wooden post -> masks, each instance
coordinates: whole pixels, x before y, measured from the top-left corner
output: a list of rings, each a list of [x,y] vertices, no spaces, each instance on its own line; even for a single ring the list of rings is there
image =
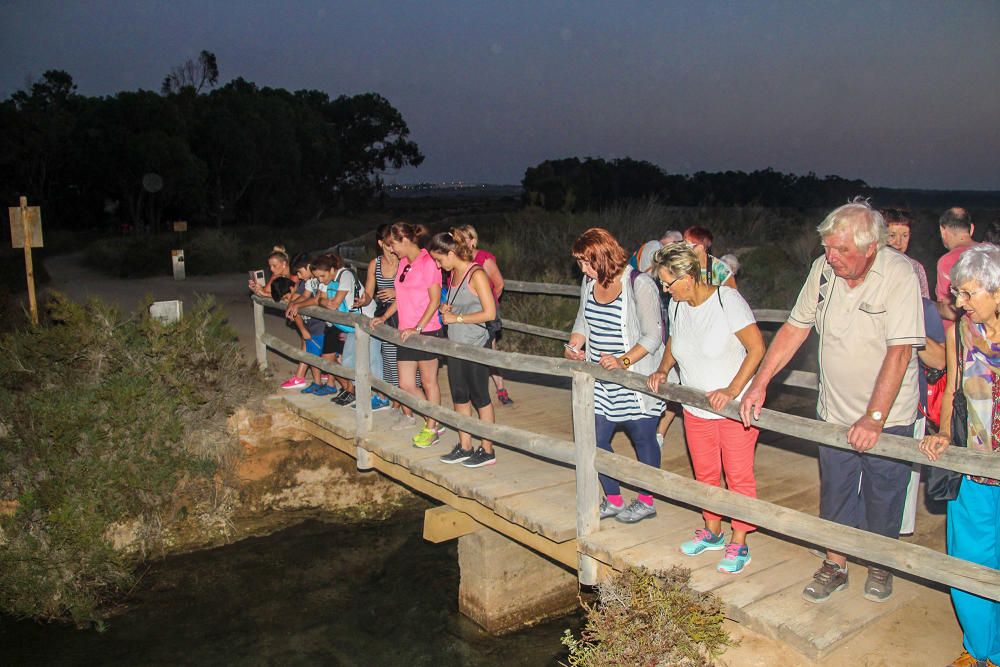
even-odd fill
[[[596,442],[594,409],[594,376],[574,370],[572,380],[572,403],[575,451],[577,538],[584,537],[599,530],[599,506],[600,490],[598,474],[596,467]],[[598,576],[598,562],[590,556],[579,554],[579,566],[578,577],[581,585],[596,585]]]
[[[19,202],[22,230],[24,244],[24,256],[30,313],[33,326],[37,326],[39,322],[33,270],[33,265],[31,249],[32,243],[32,239],[30,223],[30,210],[27,204],[27,197],[21,195]]]
[[[369,452],[360,446],[362,439],[370,433],[373,427],[373,419],[371,405],[372,393],[370,359],[370,346],[371,334],[361,326],[355,326],[355,398],[356,440],[357,445],[356,462],[357,470],[371,470],[374,466]]]
[[[254,312],[255,348],[258,367],[261,371],[267,371],[267,347],[264,341],[263,337],[265,333],[264,312],[264,306],[254,300]]]

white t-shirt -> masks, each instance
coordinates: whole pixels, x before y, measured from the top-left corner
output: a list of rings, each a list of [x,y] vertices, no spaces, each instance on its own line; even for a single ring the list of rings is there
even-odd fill
[[[304,284],[304,291],[311,295],[315,295],[319,291],[320,287],[320,283],[318,279],[314,277],[306,280]],[[325,291],[325,285],[324,288]]]
[[[347,292],[343,302],[349,311],[354,307],[354,300],[355,280],[353,272],[347,269],[341,269],[337,275],[338,286],[336,291]]]
[[[671,352],[678,363],[681,385],[705,391],[726,388],[738,372],[747,352],[735,333],[756,322],[751,308],[737,290],[723,286],[705,302],[696,307],[683,302],[672,302],[669,309]],[[706,419],[724,419],[719,415],[690,406],[683,405],[691,414]],[[745,393],[749,382],[737,399]]]

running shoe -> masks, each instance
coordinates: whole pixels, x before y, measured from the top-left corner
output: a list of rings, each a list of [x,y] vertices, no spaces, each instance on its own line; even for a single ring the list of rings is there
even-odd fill
[[[600,508],[600,519],[604,519],[614,517],[625,509],[624,503],[621,505],[616,505],[608,501],[606,497],[601,501]]]
[[[396,417],[396,422],[389,428],[394,431],[408,430],[414,428],[417,422],[415,417],[411,415],[408,416],[401,411],[399,411]]]
[[[722,550],[726,548],[723,534],[716,535],[707,529],[696,529],[694,538],[681,544],[680,549],[683,554],[690,556],[695,556],[705,551],[711,551]]]
[[[280,385],[280,389],[300,389],[304,387],[308,384],[305,378],[297,376],[292,376]]]
[[[439,436],[435,430],[424,426],[417,434],[413,436],[412,441],[414,447],[421,448],[427,448],[439,442]]]
[[[653,505],[650,505],[636,498],[630,505],[616,515],[615,519],[620,522],[627,523],[636,523],[644,519],[652,517],[656,515],[656,511]]]
[[[734,543],[730,543],[725,548],[725,554],[718,564],[717,570],[724,573],[733,574],[738,574],[751,561],[748,546]]]
[[[339,393],[340,389],[336,386],[327,384],[328,385],[322,385],[320,389],[318,389],[313,393],[317,396],[330,396],[331,398]]]
[[[473,468],[496,464],[496,457],[494,452],[486,452],[483,447],[479,447],[475,451],[469,458],[462,462],[462,465],[466,467]]]
[[[814,603],[822,603],[829,599],[832,593],[847,589],[849,584],[847,568],[842,569],[834,562],[824,559],[821,568],[814,573],[813,580],[804,589],[802,595],[805,600]]]
[[[451,452],[440,457],[440,461],[447,464],[461,463],[472,457],[475,452],[473,449],[463,449],[460,444],[456,444]]]
[[[324,386],[316,382],[312,382],[305,388],[301,390],[301,394],[314,394]]]
[[[340,392],[337,396],[331,399],[331,401],[338,405],[345,407],[354,403],[356,398],[354,393],[346,390]]]

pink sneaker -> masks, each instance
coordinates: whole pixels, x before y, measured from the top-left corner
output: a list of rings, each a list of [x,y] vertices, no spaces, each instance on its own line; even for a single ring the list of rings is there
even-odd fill
[[[280,385],[280,389],[296,389],[304,387],[308,384],[305,378],[297,376],[292,376],[287,380]]]

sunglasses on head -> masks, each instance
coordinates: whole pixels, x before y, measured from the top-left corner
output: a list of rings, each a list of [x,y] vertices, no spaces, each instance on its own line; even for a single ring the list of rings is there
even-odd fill
[[[410,271],[413,265],[412,264],[408,264],[403,270],[401,275],[400,276],[400,283],[404,282],[408,272]]]

